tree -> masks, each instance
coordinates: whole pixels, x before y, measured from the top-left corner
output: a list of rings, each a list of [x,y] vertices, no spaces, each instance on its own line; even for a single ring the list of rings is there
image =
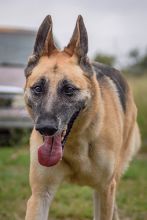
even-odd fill
[[[128,58],[132,60],[131,61],[129,65],[128,65],[126,69],[127,69],[128,72],[135,74],[142,74],[147,73],[147,51],[145,51],[142,55],[139,50],[140,49],[134,48],[136,49],[132,49],[128,54]]]
[[[114,65],[116,61],[116,57],[112,55],[98,53],[98,54],[95,55],[94,60],[98,62],[103,63],[107,65],[113,66]]]
[[[138,48],[135,48],[131,50],[128,55],[131,60],[132,64],[134,65],[138,63],[140,59],[140,52]]]

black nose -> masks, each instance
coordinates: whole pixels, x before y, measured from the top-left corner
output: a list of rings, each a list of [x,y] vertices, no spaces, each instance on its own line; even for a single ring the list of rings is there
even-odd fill
[[[50,136],[54,135],[57,131],[58,130],[56,126],[54,125],[46,125],[48,124],[45,125],[41,124],[37,124],[35,128],[37,128],[35,129],[41,133],[41,135]]]
[[[40,134],[47,136],[50,136],[55,134],[58,130],[58,124],[57,120],[53,117],[41,116],[43,117],[39,117],[36,124],[35,129],[40,132]]]

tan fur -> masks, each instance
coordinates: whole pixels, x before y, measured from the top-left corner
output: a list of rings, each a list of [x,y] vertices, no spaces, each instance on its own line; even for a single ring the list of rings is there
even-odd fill
[[[138,151],[140,144],[140,137],[138,127],[136,121],[137,111],[129,88],[127,92],[127,105],[126,112],[124,113],[118,97],[116,85],[107,77],[107,84],[100,86],[96,78],[95,74],[90,78],[88,78],[78,64],[75,56],[70,56],[64,52],[56,52],[49,57],[45,56],[41,57],[38,63],[27,80],[25,88],[25,98],[27,103],[28,93],[28,89],[38,80],[40,76],[46,75],[51,83],[51,97],[53,98],[56,94],[57,83],[65,76],[72,81],[75,85],[81,89],[83,95],[87,100],[87,107],[80,114],[74,123],[65,145],[63,159],[55,166],[47,168],[40,165],[37,156],[38,147],[43,143],[42,136],[34,129],[31,136],[30,143],[30,153],[31,157],[30,166],[30,182],[32,191],[32,195],[29,200],[27,207],[26,220],[47,220],[48,210],[55,193],[63,180],[65,180],[82,185],[87,185],[91,187],[95,190],[95,220],[118,220],[117,210],[115,207],[115,193],[118,181],[134,155]],[[31,110],[29,109],[30,115]]]

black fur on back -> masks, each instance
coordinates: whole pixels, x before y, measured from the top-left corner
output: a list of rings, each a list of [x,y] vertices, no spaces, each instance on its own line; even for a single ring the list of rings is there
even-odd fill
[[[119,71],[111,67],[97,62],[93,62],[92,65],[95,71],[96,75],[98,81],[103,82],[105,81],[105,76],[110,78],[116,86],[118,93],[121,105],[122,105],[124,112],[126,111],[126,105],[127,97],[128,85],[126,81]]]

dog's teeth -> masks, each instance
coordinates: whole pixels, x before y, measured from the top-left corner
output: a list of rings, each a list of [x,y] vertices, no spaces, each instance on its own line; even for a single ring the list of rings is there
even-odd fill
[[[66,132],[66,130],[63,131],[63,136],[65,136]]]
[[[61,140],[63,141],[66,134],[66,130],[67,130],[68,129],[63,130],[61,136]]]

